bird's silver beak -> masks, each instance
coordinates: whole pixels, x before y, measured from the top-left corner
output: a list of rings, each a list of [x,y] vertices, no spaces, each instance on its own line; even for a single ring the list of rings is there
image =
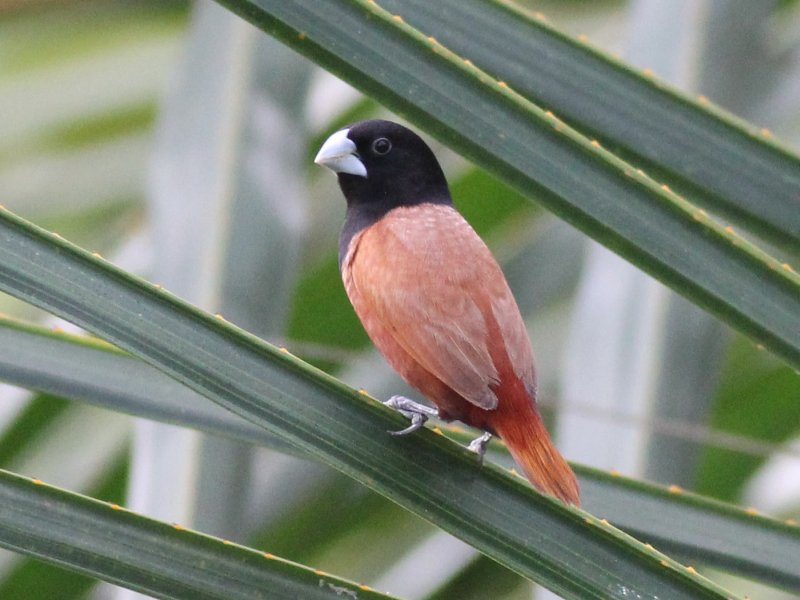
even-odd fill
[[[345,129],[336,132],[329,137],[322,145],[314,160],[316,164],[326,167],[337,173],[346,173],[367,178],[367,172],[366,168],[357,155],[357,149],[355,143],[347,137],[349,129]]]

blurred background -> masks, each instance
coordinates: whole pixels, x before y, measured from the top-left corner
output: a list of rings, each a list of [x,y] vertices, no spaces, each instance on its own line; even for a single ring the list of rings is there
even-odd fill
[[[334,178],[310,160],[328,133],[357,119],[390,115],[378,105],[209,1],[0,0],[0,202],[12,211],[275,343],[380,398],[406,390],[370,345],[343,293],[336,260],[337,238],[345,207]],[[529,326],[538,361],[542,407],[567,459],[689,489],[783,518],[800,517],[800,376],[780,361],[430,139],[446,171],[458,207],[489,244],[503,266]],[[78,401],[32,393],[0,384],[0,467],[248,545],[411,599],[551,598],[468,547],[325,466],[283,454],[94,408]],[[529,0],[523,4],[546,15],[550,22],[696,95],[700,94],[774,134],[793,148],[800,148],[800,2],[793,0]],[[0,599],[123,599],[137,595],[0,550]],[[71,327],[1,294],[0,313],[57,327]],[[755,598],[780,599],[788,596],[727,575],[711,574],[725,585]]]

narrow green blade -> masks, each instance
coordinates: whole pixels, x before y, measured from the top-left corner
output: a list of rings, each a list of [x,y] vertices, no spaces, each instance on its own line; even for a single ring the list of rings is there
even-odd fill
[[[606,517],[615,525],[662,550],[695,564],[706,564],[800,593],[800,526],[791,522],[782,522],[743,509],[689,493],[676,487],[664,488],[579,466],[576,470],[581,482],[587,505],[595,514]]]
[[[144,517],[121,508],[0,470],[0,546],[157,597],[178,600],[253,600],[263,598],[294,600],[298,598],[328,600],[339,597],[385,599],[390,597],[355,584],[270,555]]]
[[[100,341],[55,333],[36,327],[0,319],[0,380],[63,395],[136,416],[165,421],[287,452],[297,451],[278,437],[199,396],[194,392],[143,362]],[[706,564],[800,591],[800,528],[675,489],[670,490],[579,465],[575,468],[580,480],[586,509],[610,520],[613,524],[666,551],[676,553],[692,564]],[[469,441],[462,434],[458,441]]]
[[[379,4],[474,63],[539,106],[550,108],[578,129],[598,139],[634,163],[651,165],[673,185],[683,185],[697,199],[740,219],[748,226],[777,241],[800,247],[800,159],[772,141],[766,131],[743,122],[701,100],[696,102],[668,86],[559,31],[537,15],[522,11],[506,0],[385,0]]]
[[[169,294],[130,275],[6,212],[0,212],[0,288],[103,336],[223,406],[294,444],[301,450],[339,470],[471,544],[499,562],[569,598],[606,598],[609,592],[638,594],[643,598],[723,598],[731,595],[608,525],[535,492],[517,478],[489,464],[481,468],[472,453],[429,430],[398,439],[387,437],[386,430],[397,429],[405,422],[401,416],[349,388],[333,378],[219,319],[198,311]]]
[[[0,318],[0,380],[32,390],[84,401],[100,407],[147,419],[174,424],[245,441],[288,453],[298,451],[280,437],[271,434],[217,405],[148,364],[97,339],[54,332],[35,326]]]
[[[309,0],[223,0],[223,4],[445,141],[463,154],[657,278],[758,341],[794,365],[800,367],[800,279],[789,264],[784,265],[710,219],[707,214],[593,143],[465,60],[368,0],[331,0],[322,4]],[[800,173],[796,186],[800,195]]]

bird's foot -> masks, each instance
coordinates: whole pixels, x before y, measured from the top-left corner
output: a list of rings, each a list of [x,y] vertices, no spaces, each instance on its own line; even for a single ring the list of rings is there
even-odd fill
[[[486,452],[487,446],[493,435],[488,432],[484,432],[481,436],[473,440],[468,446],[468,450],[472,451],[478,454],[480,464],[482,464]]]
[[[416,402],[403,396],[395,395],[383,403],[388,407],[394,409],[411,420],[411,424],[407,428],[397,431],[389,431],[390,434],[397,436],[409,434],[424,426],[430,416],[438,416],[438,410]]]

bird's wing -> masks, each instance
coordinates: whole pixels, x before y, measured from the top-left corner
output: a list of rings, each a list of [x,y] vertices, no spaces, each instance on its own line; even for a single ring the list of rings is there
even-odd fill
[[[361,234],[350,254],[348,266],[350,282],[359,298],[357,310],[362,318],[377,319],[397,344],[425,369],[471,403],[488,410],[497,408],[498,399],[494,391],[500,382],[500,375],[509,362],[514,372],[533,393],[534,380],[532,352],[523,321],[502,272],[487,247],[460,214],[450,207],[428,204],[395,209],[380,221]]]

